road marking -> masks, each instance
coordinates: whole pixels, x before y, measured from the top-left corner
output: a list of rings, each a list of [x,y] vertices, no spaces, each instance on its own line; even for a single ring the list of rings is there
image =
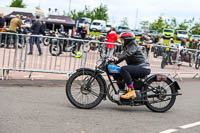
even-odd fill
[[[159,133],[170,133],[178,131],[177,129],[170,129],[166,130]]]
[[[190,128],[196,126],[200,126],[200,121],[198,122],[197,122],[185,125],[179,127],[182,129]]]
[[[160,132],[161,133],[172,133],[182,129],[185,129],[197,126],[200,126],[200,120],[199,122],[192,123],[185,125],[181,126],[180,125],[178,130],[178,128],[176,129],[170,129]]]

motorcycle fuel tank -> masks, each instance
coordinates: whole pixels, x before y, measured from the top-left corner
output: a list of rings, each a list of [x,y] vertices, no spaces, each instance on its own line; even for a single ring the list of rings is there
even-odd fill
[[[108,65],[108,69],[109,73],[120,73],[120,67],[119,67],[115,65]]]

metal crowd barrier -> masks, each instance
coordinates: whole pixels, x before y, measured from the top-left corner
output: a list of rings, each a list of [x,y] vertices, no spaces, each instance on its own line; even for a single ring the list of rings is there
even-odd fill
[[[69,49],[66,53],[63,48],[67,48],[74,45],[79,45],[80,47],[80,52],[84,54],[85,53],[84,49],[86,49],[84,44],[88,42],[87,40],[83,40],[71,38],[50,37],[46,36],[31,35],[17,34],[13,33],[1,32],[0,35],[0,48],[0,65],[1,75],[2,79],[4,79],[10,71],[14,71],[31,72],[30,75],[33,72],[53,73],[60,74],[70,74],[74,72],[77,68],[83,67],[84,61],[83,63],[84,58],[75,58],[73,53],[71,51],[73,50]],[[33,46],[33,54],[31,55],[27,54],[30,52],[30,42],[29,42],[32,37],[36,38],[36,37],[40,39],[41,42],[43,38],[47,38],[50,39],[52,45],[46,46],[43,45],[43,43],[40,44],[42,52],[42,54],[40,57],[37,48],[35,44]],[[49,52],[52,50],[55,51],[60,51],[57,53]],[[14,48],[12,47],[17,46]]]
[[[51,37],[47,36],[29,35],[19,34],[4,32],[0,32],[0,65],[1,75],[2,79],[8,78],[9,71],[30,72],[29,78],[33,72],[53,73],[58,74],[72,74],[77,69],[81,67],[85,67],[94,68],[98,60],[104,56],[107,52],[106,44],[108,44],[107,42],[103,42],[92,40],[83,40],[71,38]],[[186,74],[193,74],[195,77],[200,75],[200,71],[195,69],[194,67],[189,67],[187,63],[183,62],[180,66],[179,56],[180,58],[181,53],[180,49],[172,47],[166,46],[161,45],[151,44],[149,49],[144,45],[140,47],[144,53],[148,57],[145,57],[149,60],[151,67],[152,73],[157,73],[166,74],[173,77],[177,77],[181,78],[181,75]],[[159,47],[163,49],[169,48],[176,54],[176,58],[173,63],[173,65],[166,65],[164,69],[161,68],[162,56],[154,58],[153,51],[155,47]],[[27,54],[30,52],[30,44],[29,40],[33,37],[38,37],[41,42],[44,38],[49,39],[51,45],[45,46],[42,41],[40,44],[43,53],[40,57],[36,46],[34,43],[32,56]],[[75,58],[71,48],[74,46],[80,47],[79,51],[82,53],[82,57],[78,58]],[[114,56],[117,56],[121,54],[121,44],[115,43],[109,43],[116,45],[114,52]],[[197,54],[198,50],[188,49],[189,51],[193,51],[194,54]],[[125,65],[124,62],[119,65]],[[16,46],[16,49],[11,47]]]

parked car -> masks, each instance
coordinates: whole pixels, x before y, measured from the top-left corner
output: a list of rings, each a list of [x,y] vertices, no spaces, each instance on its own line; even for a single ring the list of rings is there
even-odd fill
[[[86,27],[84,26],[90,27],[91,23],[91,19],[90,18],[80,17],[78,18],[77,18],[75,23],[76,29],[79,33],[81,29],[81,27]]]
[[[192,35],[190,39],[195,40],[199,40],[200,42],[200,35]]]
[[[127,26],[118,26],[117,29],[117,33],[119,33],[119,34],[123,32],[130,32],[132,30]]]
[[[176,37],[177,40],[186,39],[188,40],[188,31],[184,30],[177,30],[177,39]]]
[[[163,37],[169,39],[169,38],[173,38],[174,36],[174,30],[172,29],[164,29],[163,32]]]
[[[150,31],[146,34],[151,37],[158,35],[157,31],[155,30],[148,30]]]
[[[106,31],[106,22],[103,20],[94,20],[91,25],[90,27],[90,31],[104,32]]]
[[[144,34],[144,32],[143,31],[139,29],[136,29],[134,30],[131,31],[136,35],[134,36],[140,36]]]

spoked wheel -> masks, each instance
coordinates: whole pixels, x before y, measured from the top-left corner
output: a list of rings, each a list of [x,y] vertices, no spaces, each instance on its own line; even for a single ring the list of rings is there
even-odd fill
[[[157,58],[158,54],[158,48],[155,47],[154,50],[154,58]]]
[[[54,43],[51,44],[49,48],[49,50],[52,56],[60,56],[58,55],[62,54],[62,49],[60,44],[54,42]]]
[[[50,39],[48,38],[43,38],[43,43],[46,47],[47,46],[50,44]]]
[[[165,66],[166,65],[166,61],[163,59],[162,58],[161,67],[163,70]]]
[[[176,90],[174,85],[173,87],[173,82],[169,79],[168,79],[165,81],[159,81],[159,82],[154,79],[156,78],[152,78],[149,82],[148,80],[147,94],[147,98],[146,107],[155,112],[165,112],[169,110],[174,104],[176,99],[176,95],[177,91]]]
[[[199,69],[200,64],[200,60],[198,59],[197,58],[195,65],[195,69]]]
[[[96,107],[102,100],[104,98],[105,92],[104,84],[102,80],[99,76],[93,77],[94,73],[95,72],[87,71],[78,71],[71,76],[67,82],[66,87],[66,95],[69,101],[75,106],[82,109],[88,109]]]

